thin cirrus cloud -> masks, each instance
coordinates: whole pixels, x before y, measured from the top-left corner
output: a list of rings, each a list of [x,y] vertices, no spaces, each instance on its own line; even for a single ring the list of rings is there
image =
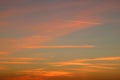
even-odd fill
[[[77,5],[82,6],[84,5],[82,4],[89,4],[84,2],[79,1],[75,2],[72,1],[71,3],[71,1],[69,2],[65,3],[67,2],[56,4],[57,3],[53,3],[46,5],[40,4],[42,5],[38,4],[36,4],[26,5],[28,6],[24,5],[24,7],[19,6],[16,8],[15,6],[15,8],[3,10],[0,15],[2,15],[0,17],[7,17],[15,15],[22,15],[35,12],[44,11],[52,10],[66,8],[72,7]],[[16,1],[12,2],[12,4],[17,3],[17,4],[21,2],[22,4],[23,2],[23,0],[21,1]],[[3,3],[1,5],[5,4],[6,6],[5,1],[0,2]],[[24,3],[26,2],[28,1],[24,1]]]
[[[33,4],[29,5],[26,7],[27,6],[21,7],[17,7],[17,9],[15,8],[6,10],[1,13],[1,17],[4,16],[4,17],[13,15],[18,14],[26,14],[34,12],[45,11],[57,9],[64,8],[69,8],[75,6],[83,7],[89,3],[89,0],[88,2],[84,1],[76,1],[78,2],[74,1],[70,2],[72,1],[69,2],[65,3],[67,2],[57,4],[57,5],[54,3],[48,4],[50,5],[45,5]],[[91,7],[88,9],[84,11],[81,12],[83,13],[87,13],[85,14],[84,15],[88,14],[86,15],[90,15],[97,12],[97,13],[106,12],[110,10],[114,10],[119,7],[115,6],[118,4],[116,3],[114,3],[110,1],[108,2],[100,3],[97,5],[95,6],[97,7]],[[23,1],[23,0],[21,1],[16,1],[16,3],[23,2]],[[2,0],[3,4],[5,4],[4,0],[3,2]],[[104,6],[104,8],[100,7],[103,6]],[[24,1],[25,2],[26,2],[28,1]],[[15,1],[14,2],[15,4]]]
[[[85,68],[71,68],[70,70],[78,72],[80,74],[87,73],[92,73],[90,72],[94,73],[93,72],[97,73],[98,71],[98,73],[103,72],[107,72],[111,70],[107,69],[109,70],[101,69],[99,69],[87,67],[83,67]],[[86,75],[87,74],[85,74],[85,75]]]
[[[117,71],[118,69],[119,68],[114,66],[110,66],[106,65],[108,66],[99,64],[95,65],[97,64],[93,64],[85,66],[84,66],[80,68],[76,67],[78,68],[69,68],[68,70],[74,71],[78,73],[81,73],[81,74],[84,73],[89,73],[94,72],[98,73],[103,72],[108,72]],[[117,66],[118,66],[118,65],[117,64]],[[79,72],[79,71],[80,71],[81,72]]]
[[[18,12],[19,13],[19,11],[23,13],[24,11],[27,12],[27,11],[29,12],[30,10],[31,12],[35,12],[31,10],[31,8],[35,7],[33,10],[36,10],[36,6],[33,6],[32,7],[30,6],[25,9],[24,8],[21,8],[21,9],[9,10],[6,12],[5,13],[3,12],[4,16],[6,13],[10,15],[10,13],[12,14],[12,13]],[[97,11],[94,11],[94,8],[93,8],[93,11],[91,11],[91,9],[83,11],[83,13],[80,12],[79,14],[77,14],[78,16],[77,17],[81,15],[82,16],[85,15],[86,13],[89,14],[90,12],[94,12],[89,15],[91,16],[91,14],[93,14],[96,13]],[[55,20],[53,21],[54,25],[56,22],[54,22],[54,21],[56,21],[56,18],[55,18]],[[69,6],[72,6],[73,5],[73,2],[72,2],[72,5],[69,5]],[[53,17],[56,17],[54,16],[52,17],[52,20],[53,20]],[[87,24],[87,23],[90,23],[91,24],[90,22],[87,22],[87,23],[85,22]],[[77,2],[74,2],[75,3],[78,4]],[[37,8],[41,8],[37,6]],[[105,8],[103,8],[101,10],[105,9]],[[99,9],[95,9],[95,10],[99,10]],[[50,23],[52,24],[50,19]],[[62,5],[60,5],[60,8]],[[45,8],[44,6],[42,8]],[[41,9],[38,9],[38,10],[41,10]],[[66,13],[66,14],[69,14],[69,13]],[[9,23],[6,23],[5,25]],[[28,30],[30,27],[28,27]],[[64,4],[66,6],[66,4]],[[58,5],[56,5],[58,7]],[[101,7],[101,5],[99,7]],[[54,8],[54,6],[52,8]],[[49,8],[48,6],[47,8]],[[109,9],[108,7],[107,9]],[[59,17],[60,15],[58,15]],[[81,4],[81,3],[78,3]],[[91,20],[88,20],[91,21]],[[71,25],[70,23],[72,22],[69,23]],[[78,22],[81,23],[81,22]],[[84,1],[83,2],[84,3]],[[11,13],[11,12],[13,12]],[[92,23],[93,24],[93,22]],[[61,25],[61,26],[63,26]],[[54,27],[54,28],[56,28]],[[51,7],[51,6],[50,6]],[[23,10],[23,11],[22,10]],[[14,15],[14,14],[13,15]],[[93,16],[93,15],[92,15]],[[78,18],[77,18],[78,19]],[[92,19],[92,18],[91,18]],[[82,21],[83,22],[83,21]],[[95,23],[95,22],[94,22]],[[61,24],[61,23],[60,23]],[[63,24],[63,23],[62,23]],[[76,24],[76,23],[75,23]],[[80,24],[81,25],[81,24]],[[52,25],[51,25],[52,26]],[[58,26],[58,25],[57,25]],[[69,26],[69,25],[68,25]],[[35,27],[35,26],[34,26]],[[23,27],[22,27],[23,28]],[[14,30],[14,29],[13,30]]]
[[[64,45],[60,46],[61,45],[57,46],[26,46],[22,48],[95,48],[95,46],[91,45],[80,45],[82,46],[78,45],[66,45],[68,46]]]
[[[97,65],[91,65],[89,66],[88,67],[88,68],[92,68],[101,69],[105,69],[112,70],[116,70],[118,68],[111,66],[113,67],[109,66]]]
[[[15,64],[21,64],[19,65],[24,64],[22,65],[29,64],[36,64],[32,62],[28,62],[22,61],[23,62],[19,61],[1,61],[0,64],[11,64],[9,65],[13,64],[17,65]]]
[[[25,64],[23,65],[27,64],[25,65],[30,64],[36,64],[38,63],[32,61],[42,61],[47,59],[45,58],[31,58],[27,57],[23,57],[21,58],[0,58],[1,62],[0,60],[0,64],[15,64],[13,65],[20,64]]]
[[[48,4],[51,6],[49,6],[46,4],[42,5],[44,4],[38,5],[40,4],[36,4],[24,6],[23,7],[19,6],[18,8],[18,5],[16,9],[16,7],[12,9],[8,9],[1,12],[0,14],[1,16],[0,17],[7,17],[17,15],[22,15],[35,12],[45,11],[57,9],[69,7],[77,5],[80,5],[80,2],[79,4],[75,2],[74,5],[72,1],[72,4],[70,1],[68,5],[68,3],[66,4],[61,3],[63,4],[57,4],[57,5],[54,3],[50,4],[52,5]],[[56,7],[55,8],[55,6],[56,6]]]
[[[120,57],[118,56],[115,56],[111,57],[107,57],[95,58],[88,59],[84,59],[78,60],[80,59],[76,60],[73,60],[74,63],[74,61],[77,62],[81,62],[94,61],[113,61],[120,60]]]
[[[22,73],[26,74],[30,74],[40,76],[52,77],[55,76],[70,76],[74,75],[70,72],[64,71],[54,71],[42,69],[32,69],[30,70],[19,71],[16,73],[20,74],[24,74]]]
[[[118,57],[111,57],[99,58],[93,59],[96,60],[120,60],[120,59],[119,55]]]
[[[64,66],[77,65],[93,65],[89,63],[93,61],[119,61],[120,59],[120,57],[101,57],[103,58],[99,58],[87,59],[78,59],[69,61],[57,62],[49,63],[50,65],[55,66]]]
[[[104,3],[101,3],[95,7],[91,7],[90,10],[88,7],[88,9],[84,11],[84,10],[78,14],[74,16],[77,17],[78,20],[78,16],[86,16],[84,17],[93,15],[103,12],[101,13],[105,13],[109,11],[108,10],[110,11],[113,10],[111,11],[115,10],[117,10],[115,9],[119,7],[115,6],[116,4],[112,2],[107,3],[106,1],[106,3],[102,4]],[[30,5],[29,7],[17,9],[13,10],[15,9],[11,10],[9,10],[5,12],[2,13],[5,15],[5,13],[10,15],[10,13],[14,15],[15,11],[16,12],[20,14],[20,12],[24,12],[28,11],[29,13],[29,11],[34,12],[35,9],[36,11],[36,7],[37,8],[39,12],[40,8],[39,6],[33,6],[31,7]],[[74,2],[75,5],[76,4],[82,4],[85,2],[83,1],[79,2]],[[63,5],[61,5],[60,3],[59,6],[61,8],[64,4],[64,6],[64,7],[68,5],[62,3]],[[73,3],[73,2],[71,2],[72,4],[69,4],[68,8],[69,7],[73,5]],[[58,5],[54,4],[52,8],[56,8],[55,5],[58,6]],[[104,6],[104,8],[101,7],[101,4],[105,5]],[[43,10],[45,7],[46,6],[44,6],[44,8],[42,7]],[[53,22],[54,22],[57,20],[55,19]],[[46,7],[46,8],[48,8],[50,7]],[[32,7],[33,11],[31,9]],[[91,21],[90,19],[89,21]],[[53,26],[52,24],[51,26]],[[29,27],[28,28],[29,30]]]
[[[73,20],[72,18],[69,22],[69,20],[65,20],[59,19],[61,17],[58,17],[59,13],[56,18],[56,15],[55,17],[53,16],[50,20],[50,21],[44,23],[44,22],[37,25],[36,25],[29,27],[25,27],[25,30],[24,27],[17,27],[16,29],[19,34],[20,31],[20,33],[24,31],[24,30],[29,32],[34,31],[32,32],[38,33],[36,34],[40,36],[32,35],[31,37],[31,35],[27,37],[26,35],[26,37],[7,39],[1,39],[0,42],[4,44],[4,43],[8,43],[9,45],[4,49],[8,49],[8,46],[10,50],[11,50],[15,48],[93,48],[96,46],[90,45],[86,45],[80,46],[82,45],[76,46],[77,45],[73,46],[64,45],[60,46],[61,45],[57,46],[42,46],[39,44],[49,42],[56,40],[56,39],[71,33],[76,31],[85,29],[97,26],[97,25],[101,25],[102,24],[101,21],[102,21],[101,19],[95,20],[92,19],[94,18],[86,19],[78,19],[79,14],[75,14]],[[16,14],[17,11],[19,14],[19,11],[25,13],[28,11],[29,13],[29,10],[32,11],[31,8],[31,6],[29,6],[29,7],[17,9],[16,11],[16,9],[10,10],[5,11],[7,12],[0,13],[6,15],[10,12],[10,14],[8,15]],[[10,27],[10,29],[6,28],[1,31],[3,31],[7,29],[9,29],[7,30],[9,33],[9,30],[15,30],[13,29],[15,28]],[[39,12],[39,7],[37,8],[32,7],[34,13],[34,10],[38,10]],[[67,5],[67,7],[74,6],[76,5],[70,4],[68,5]],[[44,35],[46,36],[41,36],[40,34]],[[91,12],[89,9],[87,11],[90,12]],[[74,4],[79,4],[75,2]],[[82,17],[83,14],[80,13]],[[11,22],[10,23],[9,21],[10,25],[12,25]],[[65,8],[66,6],[66,5],[62,4],[64,5]],[[60,5],[59,5],[60,7],[62,6]],[[47,6],[46,10],[48,8]],[[4,22],[3,23],[6,25]],[[42,28],[40,27],[43,26]],[[84,11],[82,12],[84,13]],[[86,10],[85,12],[86,14]],[[94,14],[94,13],[91,13],[93,14]],[[22,15],[24,15],[23,13]],[[1,45],[0,47],[2,47]],[[96,12],[96,9],[95,10]],[[95,11],[92,11],[93,12]],[[46,28],[43,28],[44,27]]]
[[[71,77],[74,75],[70,72],[64,71],[49,71],[42,69],[30,69],[32,70],[28,70],[16,71],[16,75],[17,74],[21,76],[9,77],[4,79],[9,80],[18,80],[16,79],[20,80],[18,79],[22,80],[26,79],[25,80],[31,79],[29,80],[46,80],[46,78],[50,78],[59,77],[65,76],[63,77]],[[24,75],[20,75],[21,74],[25,74]]]
[[[31,58],[27,57],[23,57],[21,58],[0,58],[0,60],[4,60],[13,61],[28,61],[41,60],[46,60],[46,58]]]
[[[85,72],[108,72],[108,70],[111,71],[116,71],[120,65],[120,64],[116,64],[112,63],[113,64],[109,63],[105,64],[97,62],[98,63],[92,63],[95,61],[105,61],[109,62],[110,61],[115,61],[113,62],[118,61],[120,60],[120,57],[100,57],[102,58],[97,58],[87,59],[83,59],[79,60],[81,59],[76,60],[78,59],[69,61],[58,62],[54,62],[48,63],[49,65],[57,67],[72,66],[82,66],[82,68],[77,69],[79,68],[69,69],[72,70],[76,70],[74,71],[78,70],[82,71],[83,70]]]
[[[45,24],[42,25],[47,27],[46,28],[42,30],[42,33],[43,34],[46,36],[39,36],[35,35],[27,37],[17,38],[13,39],[15,38],[8,39],[10,38],[6,39],[1,39],[0,41],[3,45],[7,43],[8,47],[10,47],[10,51],[11,50],[12,50],[11,48],[23,48],[27,46],[27,47],[29,46],[34,48],[37,47],[35,48],[39,47],[44,48],[42,47],[46,48],[44,47],[48,48],[47,47],[51,48],[55,46],[48,47],[50,46],[40,46],[42,45],[38,46],[38,44],[49,42],[57,40],[56,39],[71,33],[76,31],[77,30],[81,30],[86,29],[92,27],[94,27],[96,25],[102,24],[97,22],[93,21],[95,22],[87,21],[88,22],[84,21],[77,21],[79,20],[75,21],[69,21],[65,22],[63,21],[57,22],[55,23],[53,19],[53,21],[48,23],[47,25]],[[85,48],[92,48],[95,46],[91,45],[82,45],[84,46],[80,46],[78,47]],[[39,33],[37,34],[41,34],[41,33],[38,32],[41,32],[41,30],[40,31],[39,27],[36,27],[35,31],[37,30],[38,30],[37,32]],[[59,48],[66,47],[68,46],[62,46],[60,47],[59,45]],[[56,48],[58,47],[57,45]],[[1,45],[0,47],[2,47]]]

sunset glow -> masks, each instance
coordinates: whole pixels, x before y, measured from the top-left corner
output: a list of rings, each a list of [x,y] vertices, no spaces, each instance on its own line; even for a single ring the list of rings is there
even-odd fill
[[[120,36],[119,38],[120,32],[120,0],[0,0],[0,80],[120,80]]]

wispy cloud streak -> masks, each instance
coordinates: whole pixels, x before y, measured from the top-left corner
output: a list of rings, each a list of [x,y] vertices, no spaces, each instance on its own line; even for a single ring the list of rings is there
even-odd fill
[[[41,60],[46,60],[46,58],[34,58],[24,57],[18,58],[20,57],[16,58],[0,58],[0,60],[4,60],[13,61],[28,61]]]
[[[82,65],[80,66],[84,65],[82,66],[87,65],[94,65],[90,63],[96,61],[119,61],[120,59],[120,57],[101,57],[103,58],[99,58],[87,59],[78,59],[69,61],[57,62],[49,63],[50,65],[55,66],[64,66],[77,65]],[[101,65],[101,64],[102,63],[98,64]],[[109,65],[109,64],[108,63],[108,65]]]
[[[91,45],[80,45],[82,46],[78,45],[70,45],[64,46],[65,45],[61,46],[26,46],[22,48],[95,48],[95,46]]]
[[[0,64],[16,64],[14,65],[19,64],[24,64],[22,65],[29,64],[36,64],[32,62],[22,62],[18,61],[20,62],[17,62],[13,61],[15,62],[5,61],[0,61]]]
[[[16,73],[20,74],[20,73],[24,74],[22,73],[26,74],[30,74],[40,76],[52,77],[57,76],[70,76],[74,75],[70,72],[64,71],[56,71],[52,70],[38,69],[32,69],[30,70],[19,71]]]

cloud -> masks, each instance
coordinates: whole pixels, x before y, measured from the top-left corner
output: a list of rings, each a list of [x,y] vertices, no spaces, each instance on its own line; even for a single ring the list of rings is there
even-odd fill
[[[87,59],[83,59],[73,60],[73,62],[81,62],[94,61],[111,61],[120,60],[120,57],[118,56],[114,56],[112,57],[107,57],[95,58]]]
[[[120,60],[120,59],[119,55],[118,57],[106,57],[93,59],[94,60],[104,60],[102,61],[109,60],[107,61],[112,60]]]
[[[102,71],[102,73],[107,72],[111,72],[119,70],[118,69],[118,67],[111,66],[98,64],[90,64],[92,65],[88,65],[78,68],[80,67],[72,68],[68,68],[68,70],[75,71],[76,73],[83,74],[85,73],[87,75],[89,73],[93,72],[97,73],[101,73]]]
[[[84,67],[84,68],[71,68],[70,70],[76,71],[77,73],[79,73],[79,74],[84,74],[85,72],[86,74],[90,72],[91,73],[91,72],[97,72],[100,73],[100,72],[106,72],[106,70],[103,69],[89,68],[89,67]],[[108,70],[107,71],[108,71]]]
[[[24,75],[19,75],[21,76],[16,76],[8,77],[4,77],[3,80],[46,80],[44,79],[40,76],[36,76]]]
[[[8,61],[0,61],[0,64],[16,64],[14,65],[19,64],[24,64],[22,65],[29,64],[34,64],[36,63],[30,62],[26,62],[14,61],[15,62],[11,61],[12,62]]]
[[[76,66],[82,66],[91,65],[89,63],[79,62],[74,62],[70,61],[72,62],[68,61],[70,62],[57,62],[49,63],[49,65],[55,66],[59,66],[57,67],[62,66],[67,66],[76,65],[74,66],[78,65]]]
[[[6,46],[5,47],[5,51],[6,49],[15,50],[17,48],[19,51],[22,48],[65,48],[78,48],[76,47],[83,48],[94,48],[94,46],[92,45],[87,45],[79,46],[81,45],[75,46],[67,46],[69,45],[61,46],[45,46],[40,44],[42,44],[54,41],[57,39],[67,35],[76,31],[86,29],[97,26],[102,24],[102,22],[101,18],[100,18],[96,20],[92,17],[88,19],[89,18],[79,18],[80,13],[75,13],[72,18],[68,19],[64,19],[64,16],[60,15],[61,14],[56,14],[51,17],[45,22],[38,22],[40,23],[33,22],[33,24],[29,23],[27,24],[23,22],[22,24],[18,22],[18,23],[13,21],[2,21],[1,25],[6,25],[0,28],[1,31],[7,33],[5,32],[10,33],[15,31],[17,34],[21,34],[26,33],[24,34],[25,36],[27,32],[31,34],[23,37],[14,38],[0,39],[0,43],[4,44],[2,45],[8,45]],[[12,16],[20,15],[24,15],[28,13],[32,13],[36,12],[52,10],[60,8],[70,8],[72,6],[76,6],[76,3],[79,6],[83,6],[83,4],[87,4],[90,2],[78,1],[71,1],[69,2],[61,3],[57,4],[53,3],[55,5],[49,4],[51,5],[49,8],[49,5],[33,5],[33,4],[23,7],[16,7],[11,9],[11,8],[7,10],[3,10],[0,14],[5,17]],[[60,12],[64,15],[69,14],[71,14],[75,12],[67,13],[70,11]],[[6,24],[9,24],[7,27]],[[43,6],[42,8],[39,6]],[[88,10],[88,12],[92,12],[90,11]],[[82,13],[81,16],[83,15]],[[13,27],[8,27],[11,26]],[[0,48],[2,47],[1,45]],[[83,12],[84,14],[84,11]],[[19,27],[18,25],[19,24]]]
[[[26,46],[22,48],[95,48],[95,46],[91,45],[80,45],[82,46],[78,45],[70,45],[64,46],[66,45],[60,46],[62,45],[58,46]]]
[[[93,65],[93,63],[91,62],[96,61],[116,61],[120,60],[120,57],[101,57],[103,58],[99,58],[85,59],[79,59],[68,61],[58,62],[54,62],[48,63],[49,65],[56,66],[68,66],[75,65],[82,66],[86,66]],[[100,62],[100,64],[98,63],[100,66],[101,64]],[[94,65],[96,65],[95,63]],[[109,65],[109,64],[108,63],[108,65]],[[114,65],[115,65],[115,64],[114,63]]]
[[[10,52],[4,51],[0,51],[0,55],[3,55],[10,54]]]
[[[8,38],[0,39],[0,44],[1,42],[0,49],[2,51],[6,51],[4,52],[0,52],[0,54],[14,53],[15,52],[21,50],[22,47],[25,46],[37,45],[43,43],[51,41],[51,38],[47,36],[32,36],[28,37],[16,38]]]
[[[49,71],[51,72],[47,72],[43,73],[43,76],[71,76],[73,75],[69,72],[61,71]]]
[[[51,20],[48,24],[47,22],[47,25],[44,26],[46,26],[45,33],[47,33],[47,34],[56,38],[58,38],[66,35],[76,31],[85,29],[89,28],[94,27],[97,25],[103,24],[101,23],[96,21],[92,21],[88,20],[90,21],[82,20],[73,20],[71,21],[67,20],[69,21],[65,20],[67,21],[63,20],[58,20],[57,22],[56,18],[54,21],[54,18],[52,22]]]
[[[88,68],[92,68],[101,69],[114,70],[118,69],[117,68],[112,66],[113,67],[109,66],[97,65],[93,65],[95,64],[88,66]]]
[[[14,58],[0,58],[0,60],[4,60],[13,61],[28,61],[41,60],[46,60],[46,58],[35,58],[23,57],[19,58],[21,57],[16,58],[18,57]]]
[[[46,70],[41,68],[39,69],[34,69],[21,71],[16,72],[19,74],[20,73],[24,74],[22,73],[26,74],[30,74],[38,76],[44,76],[48,77],[59,76],[72,76],[72,73],[71,72],[63,71],[56,71]]]
[[[76,31],[86,29],[100,25],[104,23],[104,21],[99,15],[97,19],[94,19],[93,15],[96,14],[103,12],[101,13],[103,13],[109,10],[114,10],[114,8],[118,8],[116,6],[114,7],[115,4],[111,2],[106,4],[101,3],[95,7],[91,7],[87,9],[83,10],[78,13],[73,15],[73,17],[68,20],[63,18],[64,16],[57,14],[49,18],[51,19],[46,22],[36,23],[30,26],[29,26],[25,24],[21,25],[19,22],[20,28],[16,22],[17,25],[15,25],[15,22],[7,21],[2,21],[0,24],[2,26],[0,30],[3,32],[5,31],[3,30],[7,30],[8,34],[10,30],[10,32],[16,31],[19,35],[19,33],[27,32],[26,33],[30,32],[32,35],[27,36],[19,38],[16,38],[0,39],[0,43],[2,43],[2,45],[6,45],[5,48],[5,50],[10,49],[10,51],[12,54],[11,50],[13,50],[17,48],[19,49],[24,48],[65,48],[73,48],[77,47],[82,48],[93,48],[94,46],[87,47],[87,46],[67,46],[48,46],[41,46],[41,44],[49,42],[54,41],[58,38],[61,38],[62,36],[66,36],[66,35]],[[86,4],[86,5],[90,2],[82,1],[70,1],[70,2],[57,4],[52,3],[50,8],[49,5],[45,6],[46,5],[41,5],[42,6],[44,7],[40,8],[40,5],[35,5],[32,4],[27,6],[28,7],[16,7],[11,9],[1,11],[0,15],[6,17],[10,16],[14,16],[17,14],[24,15],[28,13],[43,11],[54,10],[54,9],[63,8],[69,8],[72,6],[76,6],[76,4],[79,6],[83,7],[84,5],[82,4]],[[65,12],[67,13],[61,13],[65,15],[68,14],[72,14],[75,12],[68,13],[69,11]],[[7,2],[5,1],[1,1],[5,4]],[[104,8],[100,7],[103,5],[106,7]],[[19,3],[19,1],[15,1],[15,3]],[[6,28],[6,24],[10,24],[7,26]],[[1,49],[4,46],[0,46]],[[9,26],[13,26],[14,27],[9,27]],[[21,2],[24,0],[20,1]],[[5,26],[3,26],[4,24]],[[80,4],[82,5],[79,5]],[[114,5],[111,5],[112,4]],[[16,27],[17,26],[19,27]],[[40,36],[37,36],[38,35]]]
[[[46,3],[46,5],[42,4],[39,4],[43,2],[36,1],[35,0],[36,4],[32,3],[34,4],[31,3],[30,5],[17,6],[11,9],[12,8],[4,10],[3,10],[0,15],[2,16],[0,17],[7,17],[12,16],[18,14],[16,15],[21,15],[22,13],[22,15],[30,13],[40,12],[47,11],[62,9],[66,9],[66,8],[68,9],[72,7],[77,7],[75,6],[80,7],[86,7],[84,6],[88,5],[92,3],[88,1],[68,1],[63,3],[62,1],[62,3],[58,1],[55,3]],[[79,13],[83,16],[87,16],[93,14],[91,15],[95,15],[97,12],[97,14],[103,12],[101,13],[110,12],[111,10],[114,11],[112,10],[116,10],[116,7],[117,9],[119,5],[118,4],[116,1],[105,1],[104,3],[100,2],[99,3],[99,4],[89,7],[87,10],[84,11],[83,9],[82,13]],[[10,5],[16,4],[20,5],[20,4],[22,5],[24,3],[28,3],[29,1],[30,0],[25,0],[17,1],[13,0],[15,1],[11,1],[7,0],[9,1],[1,1],[1,4],[2,6],[12,4]]]
[[[19,58],[21,57],[16,58],[18,57],[14,58],[0,58],[1,62],[0,60],[0,64],[6,64],[4,65],[8,64],[12,64],[17,65],[15,64],[19,64],[23,65],[22,64],[24,65],[27,64],[25,65],[30,64],[37,64],[37,62],[33,62],[33,61],[37,61],[46,60],[46,58],[35,58],[23,57]]]
[[[22,48],[20,47],[27,45],[25,46],[30,45],[34,45],[46,42],[48,42],[52,39],[48,36],[33,36],[29,37],[21,38],[14,40],[14,42],[16,45],[14,46],[17,46],[18,48]]]
[[[88,72],[86,73],[91,72],[105,72],[118,70],[118,68],[120,65],[120,64],[114,64],[115,61],[119,61],[120,59],[120,57],[100,57],[102,58],[98,58],[84,59],[79,59],[67,61],[55,62],[50,62],[47,64],[53,66],[57,67],[61,67],[59,68],[66,66],[79,66],[82,68],[77,68],[79,67],[75,68],[71,69],[71,68],[68,70],[72,70],[78,73],[78,71],[85,72],[85,73]],[[113,63],[107,63],[105,64],[98,62],[95,61],[102,61],[106,62],[113,61]]]
[[[14,6],[15,6],[17,7],[8,8],[7,10],[5,7],[5,10],[1,11],[0,17],[7,17],[17,15],[22,15],[26,14],[30,13],[28,14],[38,12],[43,12],[44,10],[44,12],[52,10],[63,9],[64,7],[64,9],[78,5],[81,6],[81,5],[84,6],[82,5],[87,3],[80,1],[75,2],[75,1],[64,2],[64,4],[62,1],[62,3],[58,1],[57,0],[57,4],[55,3],[45,3],[42,1],[35,1],[36,4],[32,3],[29,5],[28,4],[24,5],[23,3],[28,3],[29,1],[30,0],[25,0],[17,1],[13,0],[15,1],[1,1],[0,5],[4,7],[5,5],[9,7],[10,6],[14,4]],[[24,6],[17,6],[15,4],[21,5],[20,4]],[[47,5],[44,5],[45,4]]]
[[[42,27],[43,26],[46,28],[40,29],[39,29],[41,25],[35,26],[31,26],[33,27],[33,31],[38,34],[36,34],[23,37],[13,38],[8,38],[0,39],[0,43],[3,45],[7,45],[3,48],[6,50],[9,49],[10,51],[13,50],[13,51],[18,49],[19,50],[23,48],[29,47],[29,48],[31,47],[36,48],[34,47],[39,48],[37,47],[42,48],[55,48],[53,47],[60,48],[66,47],[71,48],[76,48],[74,47],[78,48],[76,47],[83,48],[92,48],[96,46],[91,45],[87,45],[79,46],[81,45],[75,46],[77,45],[73,46],[70,45],[69,47],[68,45],[64,46],[51,46],[49,47],[48,45],[46,46],[43,45],[43,47],[41,44],[55,41],[57,39],[67,35],[71,33],[76,31],[85,29],[93,27],[96,25],[102,24],[100,23],[95,21],[93,22],[89,21],[85,22],[87,21],[81,21],[83,20],[79,21],[78,20],[76,21],[56,21],[56,19],[54,19],[52,20],[51,21],[47,23],[43,23]],[[18,29],[17,33],[18,32],[19,33],[20,31],[20,33],[24,31],[25,30],[23,29]],[[4,46],[0,46],[1,49]],[[28,30],[24,29],[27,31],[29,31],[29,28]]]
[[[6,67],[1,67],[0,65],[0,72],[2,70],[6,70]]]

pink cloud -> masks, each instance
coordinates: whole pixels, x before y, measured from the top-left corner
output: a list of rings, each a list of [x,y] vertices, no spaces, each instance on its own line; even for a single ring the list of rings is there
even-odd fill
[[[74,47],[78,48],[76,47],[83,48],[92,48],[96,47],[92,45],[74,46],[70,46],[72,45],[68,46],[69,45],[65,46],[49,46],[51,47],[47,46],[41,46],[41,44],[49,42],[55,41],[56,39],[71,33],[77,31],[77,30],[81,30],[93,27],[96,25],[102,24],[101,23],[94,21],[83,21],[81,20],[77,21],[79,20],[75,21],[77,20],[73,21],[60,21],[60,22],[53,19],[52,21],[51,19],[51,21],[47,23],[43,23],[42,27],[43,26],[45,26],[45,30],[44,27],[41,31],[41,29],[39,29],[41,25],[34,27],[33,26],[33,30],[38,34],[36,35],[34,35],[26,37],[16,38],[0,39],[0,43],[3,45],[7,45],[5,46],[5,50],[7,49],[11,50],[10,51],[14,49],[17,50],[18,48],[18,50],[22,48],[29,47],[29,48],[31,47],[36,48],[34,47],[38,48],[36,47],[43,48],[56,48],[54,47],[59,48],[67,47],[70,48],[76,48]],[[42,35],[36,36],[39,34],[43,34],[43,37]],[[0,47],[2,47],[1,45]]]
[[[70,2],[72,1],[70,1],[68,2],[61,3],[55,4],[57,3],[46,4],[48,5],[33,4],[25,6],[19,6],[17,7],[4,10],[0,13],[1,16],[0,17],[7,17],[17,15],[22,15],[30,13],[39,12],[45,11],[58,9],[67,8],[78,5],[80,6],[84,6],[82,5],[87,3],[79,1],[76,2],[74,1]],[[15,1],[6,1],[8,2],[4,1],[1,1],[1,5],[3,6],[4,5],[13,4],[17,4],[27,2],[30,0],[23,0],[19,1],[13,0]]]
[[[66,46],[48,46],[43,45],[43,47],[41,44],[54,41],[58,38],[60,38],[76,31],[86,29],[100,25],[104,23],[104,19],[99,16],[93,16],[96,14],[106,13],[114,10],[118,8],[119,7],[115,6],[115,3],[109,2],[111,3],[99,4],[95,6],[97,7],[91,7],[85,10],[81,11],[77,13],[72,12],[70,13],[72,14],[74,13],[73,18],[72,18],[69,20],[62,19],[63,16],[59,14],[53,15],[55,16],[50,17],[50,21],[49,19],[48,22],[36,23],[30,26],[23,24],[24,25],[19,24],[21,26],[24,26],[22,27],[16,27],[18,25],[18,24],[15,25],[15,22],[8,21],[2,21],[0,24],[2,26],[8,24],[13,26],[14,25],[15,27],[4,27],[0,27],[2,32],[5,30],[7,30],[7,32],[11,31],[15,31],[18,33],[25,32],[36,33],[31,35],[30,36],[18,38],[4,39],[0,39],[0,43],[3,45],[6,45],[5,48],[3,49],[12,52],[18,48],[19,51],[22,48],[65,48],[78,48],[76,47],[83,48],[94,48],[93,44],[92,46],[70,46],[66,45]],[[6,17],[18,15],[24,15],[28,13],[43,11],[52,10],[62,8],[68,8],[72,6],[76,6],[77,5],[83,7],[84,5],[82,4],[86,4],[86,5],[90,2],[82,1],[77,1],[79,2],[73,1],[74,2],[62,3],[61,5],[61,3],[57,5],[58,4],[51,4],[51,7],[43,5],[42,6],[44,7],[40,8],[40,5],[32,5],[25,7],[19,7],[6,10],[4,10],[0,13],[1,17]],[[61,14],[70,14],[68,12],[64,12]],[[96,17],[98,18],[96,19],[92,19]],[[0,48],[4,48],[1,45]],[[3,3],[5,3],[4,0]],[[35,36],[38,35],[40,36]],[[104,9],[103,7],[104,5]]]

